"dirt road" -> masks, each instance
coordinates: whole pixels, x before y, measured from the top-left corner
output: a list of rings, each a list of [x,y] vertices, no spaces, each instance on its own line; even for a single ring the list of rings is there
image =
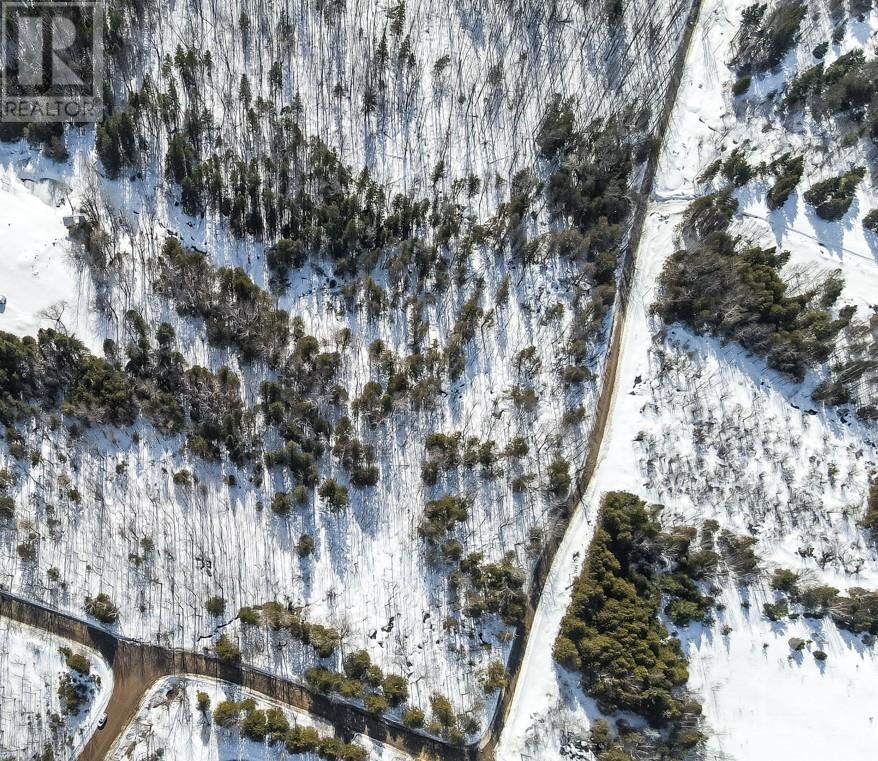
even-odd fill
[[[0,617],[5,617],[47,631],[98,651],[113,669],[113,689],[107,709],[107,722],[105,728],[94,733],[80,755],[80,761],[100,761],[106,758],[113,743],[133,718],[147,690],[162,677],[177,674],[190,674],[224,680],[311,714],[331,724],[337,736],[349,739],[358,732],[416,757],[423,752],[433,757],[450,761],[467,761],[478,757],[477,747],[455,747],[426,736],[387,719],[373,715],[353,705],[336,701],[296,683],[241,665],[225,664],[210,655],[174,650],[124,639],[100,627],[34,603],[21,600],[0,591]]]

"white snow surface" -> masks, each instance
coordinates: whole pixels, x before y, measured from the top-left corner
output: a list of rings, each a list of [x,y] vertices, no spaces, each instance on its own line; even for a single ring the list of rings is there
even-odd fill
[[[113,682],[111,670],[99,653],[43,631],[2,618],[0,624],[0,758],[30,759],[43,752],[46,745],[52,745],[56,759],[74,759],[90,737],[110,698]],[[91,663],[91,673],[99,679],[93,699],[77,714],[72,716],[62,716],[61,700],[58,695],[59,678],[68,671],[64,657],[59,651],[59,647],[68,647],[75,653],[86,655]],[[52,728],[52,715],[61,716],[60,729]]]
[[[813,148],[813,136],[791,136],[775,124],[749,114],[736,119],[729,92],[736,75],[725,65],[745,1],[705,0],[696,29],[648,212],[626,320],[616,390],[597,470],[557,556],[537,612],[511,712],[496,755],[504,761],[561,759],[564,739],[584,736],[591,721],[602,716],[591,699],[583,694],[576,677],[554,664],[549,645],[556,637],[587,548],[601,496],[609,490],[628,490],[664,507],[662,518],[668,524],[694,525],[710,517],[739,534],[753,533],[759,540],[756,550],[766,571],[781,567],[796,570],[812,583],[827,583],[841,589],[878,586],[878,557],[856,524],[864,509],[868,476],[878,461],[876,432],[857,423],[849,413],[817,409],[808,396],[813,380],[797,387],[738,349],[672,326],[665,332],[649,311],[664,259],[677,248],[676,228],[689,201],[706,192],[696,179],[715,158],[739,144],[758,152],[750,163],[778,155],[784,142],[800,140],[806,156],[805,176],[784,209],[769,213],[764,203],[765,187],[756,182],[736,194],[742,204],[734,229],[758,242],[791,250],[790,264],[841,270],[847,281],[841,302],[855,304],[863,317],[878,300],[878,264],[874,238],[863,232],[859,219],[877,203],[871,178],[862,184],[850,212],[838,225],[819,221],[801,197],[803,189],[862,158],[857,146],[828,145],[825,154]],[[773,623],[762,615],[762,604],[775,598],[764,581],[743,589],[731,578],[721,578],[714,625],[692,625],[677,631],[690,662],[689,687],[703,703],[708,758],[739,761],[869,757],[878,743],[878,656],[873,648],[829,621],[800,619]],[[874,36],[878,18],[874,10],[863,23],[853,23],[842,45],[831,48],[831,58]],[[782,70],[787,77],[810,42],[828,37],[824,26],[789,54]],[[804,651],[794,654],[787,642],[792,636],[808,641]],[[818,648],[829,656],[822,664],[812,656]]]
[[[435,410],[395,414],[375,432],[356,420],[357,436],[376,447],[381,478],[375,489],[351,490],[351,507],[335,514],[318,501],[282,520],[267,509],[273,492],[291,488],[278,477],[252,487],[247,474],[227,464],[212,466],[181,454],[182,439],[169,439],[138,423],[136,431],[88,431],[76,442],[61,431],[29,435],[26,447],[42,453],[41,463],[29,469],[0,454],[0,463],[18,472],[16,521],[53,526],[40,539],[35,567],[17,557],[14,525],[1,529],[0,584],[81,615],[85,596],[104,591],[120,606],[119,631],[126,636],[192,648],[207,646],[240,607],[276,599],[304,608],[310,621],[332,625],[347,634],[344,649],[366,648],[381,667],[409,676],[413,703],[424,706],[432,692],[444,692],[462,707],[489,716],[494,698],[485,699],[477,680],[488,662],[507,654],[509,627],[462,619],[459,631],[444,630],[445,617],[456,614],[443,569],[431,568],[416,529],[426,501],[457,490],[474,498],[470,519],[457,532],[467,551],[482,551],[490,562],[511,551],[521,567],[532,562],[526,546],[531,528],[544,526],[553,500],[543,489],[550,460],[560,452],[575,466],[582,462],[596,384],[567,390],[559,377],[575,312],[578,272],[558,257],[525,267],[481,249],[474,254],[466,284],[426,294],[429,341],[443,345],[478,276],[484,279],[484,321],[468,349],[463,381],[445,384]],[[241,71],[248,71],[253,94],[269,95],[266,58],[243,52],[238,27],[242,9],[252,17],[250,51],[275,51],[286,72],[280,101],[287,105],[300,93],[309,130],[337,148],[355,171],[365,164],[389,192],[426,192],[428,177],[441,155],[447,158],[445,185],[472,172],[483,178],[482,193],[468,209],[480,220],[491,214],[516,170],[534,165],[532,135],[553,92],[573,96],[583,123],[633,99],[656,115],[689,3],[678,0],[628,5],[621,35],[607,35],[603,6],[567,1],[553,4],[408,2],[406,27],[419,63],[388,88],[387,102],[360,127],[343,124],[361,112],[362,79],[386,21],[386,3],[349,2],[341,20],[325,21],[309,3],[289,1],[260,6],[260,11],[287,10],[295,22],[294,43],[281,42],[274,24],[256,24],[257,8],[237,2],[203,4],[197,15],[178,5],[143,26],[153,36],[141,47],[160,86],[165,86],[158,61],[179,46],[211,49],[214,71],[199,90],[231,145],[246,133],[236,95]],[[67,134],[71,163],[57,168],[21,143],[3,151],[1,163],[11,175],[58,177],[78,205],[85,197],[101,206],[122,264],[100,291],[117,316],[137,308],[151,325],[170,320],[187,362],[239,370],[246,402],[254,403],[264,372],[240,366],[234,354],[207,347],[201,328],[151,292],[151,266],[168,230],[209,253],[213,263],[244,266],[257,283],[266,284],[262,242],[234,240],[218,219],[192,220],[181,213],[165,183],[161,153],[139,178],[103,179],[86,132]],[[278,305],[299,317],[325,350],[342,350],[344,361],[338,380],[354,398],[377,372],[367,348],[377,337],[398,354],[409,353],[408,311],[395,305],[383,319],[369,321],[361,305],[350,311],[324,274],[309,266],[294,274]],[[495,440],[498,452],[517,435],[527,437],[531,452],[493,479],[462,468],[433,488],[424,485],[420,473],[425,436],[435,431]],[[315,661],[309,649],[241,632],[246,660],[294,678]],[[518,384],[532,386],[540,399],[532,414],[516,411],[508,392]],[[127,339],[120,320],[96,327],[94,345],[109,337],[124,347]],[[504,84],[486,96],[487,60],[503,62]],[[207,597],[223,595],[228,615],[220,622],[204,611]],[[348,474],[327,454],[319,475],[347,483]],[[198,476],[193,488],[174,487],[172,475],[184,467]],[[315,554],[299,558],[295,544],[303,532],[315,538]],[[514,494],[511,481],[526,472],[535,475],[533,490]],[[515,356],[533,345],[536,359],[532,367],[519,367]],[[604,347],[598,341],[589,367],[600,378]],[[46,583],[45,570],[57,566],[67,587]],[[440,83],[433,64],[447,52],[451,60]],[[582,420],[560,427],[564,412],[580,407]],[[508,275],[509,301],[495,304],[495,295]],[[350,328],[350,344],[339,347],[338,330]],[[341,99],[333,92],[339,78],[347,89]],[[238,478],[235,488],[222,483],[229,472]],[[74,292],[81,294],[95,289],[89,280]],[[544,210],[534,226],[546,230]],[[144,539],[153,541],[154,551],[142,551]],[[547,38],[535,46],[534,28]],[[392,58],[404,41],[391,41]],[[21,331],[37,326],[33,316]]]
[[[16,161],[19,151],[0,145],[0,296],[6,297],[6,304],[0,307],[0,329],[20,336],[33,335],[42,327],[57,327],[60,322],[94,348],[88,313],[88,290],[81,281],[71,258],[67,229],[63,222],[64,216],[71,216],[72,208],[66,201],[65,186],[53,178],[33,179],[32,173]]]

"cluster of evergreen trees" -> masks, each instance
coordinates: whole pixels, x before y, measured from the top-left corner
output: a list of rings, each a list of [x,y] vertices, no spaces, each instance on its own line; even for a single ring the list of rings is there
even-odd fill
[[[838,273],[802,292],[794,294],[779,273],[790,255],[775,249],[746,246],[726,231],[737,203],[727,193],[708,196],[693,203],[686,218],[686,227],[695,234],[691,245],[668,258],[660,277],[660,296],[654,308],[667,323],[682,322],[698,333],[707,333],[738,342],[747,349],[765,358],[770,366],[799,380],[803,379],[806,369],[826,361],[833,351],[839,334],[850,322],[854,310],[845,306],[835,318],[830,311],[840,294],[842,282]]]
[[[654,727],[667,729],[673,759],[702,740],[701,733],[685,726],[690,719],[697,719],[701,711],[699,704],[687,698],[684,689],[688,679],[688,668],[678,640],[669,637],[657,616],[662,597],[654,569],[659,557],[658,530],[641,500],[634,495],[622,492],[610,492],[602,499],[599,523],[589,548],[584,567],[574,586],[573,596],[554,647],[555,659],[566,667],[581,672],[584,691],[596,698],[603,712],[628,711],[641,715]]]

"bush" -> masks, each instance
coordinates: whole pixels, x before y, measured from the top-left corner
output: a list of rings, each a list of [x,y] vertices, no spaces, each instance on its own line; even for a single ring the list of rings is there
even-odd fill
[[[205,714],[210,710],[211,701],[209,696],[206,692],[198,691],[196,696],[197,702],[197,709],[201,712]]]
[[[484,692],[488,694],[505,687],[507,682],[506,675],[506,670],[504,664],[498,660],[492,660],[489,664],[486,672],[481,681],[481,685]]]
[[[766,617],[773,622],[777,622],[788,616],[789,612],[788,604],[784,599],[775,603],[765,603],[763,606],[763,612]]]
[[[225,599],[220,596],[212,596],[206,601],[205,606],[206,609],[209,614],[214,617],[220,617],[225,613],[226,605]]]
[[[436,540],[445,536],[453,529],[456,523],[465,521],[468,517],[469,501],[463,497],[452,495],[447,495],[439,499],[430,501],[426,505],[418,529],[419,535],[427,539]]]
[[[341,639],[339,632],[330,627],[325,627],[319,624],[311,624],[309,628],[310,643],[320,658],[328,658],[332,656]]]
[[[233,664],[239,663],[241,659],[241,651],[237,644],[225,635],[222,635],[216,643],[216,649],[217,655],[222,662]]]
[[[379,715],[383,714],[389,709],[389,704],[386,698],[379,694],[368,694],[364,700],[364,705],[366,709],[372,713]]]
[[[105,624],[113,624],[119,619],[119,611],[110,598],[106,593],[101,592],[94,598],[86,597],[85,609],[87,613]]]
[[[866,506],[866,511],[861,525],[872,534],[873,539],[878,539],[878,478],[873,478],[869,485],[869,489]]]
[[[81,681],[72,679],[70,673],[63,673],[59,679],[59,684],[57,693],[62,703],[62,711],[67,715],[76,715],[84,705],[88,699],[88,691],[85,685]]]
[[[834,221],[842,218],[849,210],[857,187],[865,175],[865,167],[856,167],[846,174],[820,182],[811,187],[804,195],[805,200],[814,207],[817,214],[820,218],[829,221]]]
[[[213,716],[214,722],[219,726],[225,728],[231,728],[237,726],[240,719],[241,710],[241,705],[236,701],[226,700],[217,705],[214,711]]]
[[[560,635],[556,639],[553,648],[553,656],[556,661],[569,670],[573,671],[577,671],[581,670],[582,665],[580,656],[576,644],[566,636]]]
[[[356,679],[362,679],[371,665],[371,659],[367,651],[363,650],[359,650],[349,654],[344,659],[343,664],[344,672],[349,678]]]
[[[548,467],[548,483],[547,488],[550,494],[560,498],[566,497],[569,491],[572,481],[570,474],[570,464],[566,459],[560,456],[556,456]]]
[[[295,726],[290,729],[285,739],[285,747],[288,753],[293,754],[300,754],[312,752],[316,749],[320,739],[318,731],[312,727]]]
[[[292,495],[286,492],[277,492],[272,496],[271,509],[275,513],[281,515],[286,515],[292,510],[294,502]]]
[[[447,697],[436,692],[430,699],[431,708],[434,716],[441,724],[444,727],[450,727],[455,724],[456,718],[453,706]]]
[[[337,510],[344,509],[349,503],[349,498],[348,491],[346,487],[337,483],[334,479],[325,479],[318,490],[318,494],[322,499],[326,500],[332,509]]]
[[[64,656],[67,667],[81,675],[88,676],[91,672],[91,663],[88,657],[80,653],[74,653],[69,647],[60,647],[59,652]]]
[[[735,149],[731,153],[725,160],[722,165],[721,170],[722,175],[736,187],[740,187],[746,184],[753,176],[753,171],[746,159],[743,153],[740,149]]]
[[[301,559],[312,554],[315,546],[313,538],[307,534],[301,534],[297,542],[297,553]]]
[[[866,61],[863,50],[858,48],[840,56],[828,67],[821,62],[798,75],[789,87],[787,102],[793,107],[809,106],[812,112],[818,116],[843,113],[855,121],[861,121],[865,107],[869,107],[873,120],[877,112],[873,96],[878,78],[878,60]]]
[[[238,616],[242,624],[248,626],[258,626],[262,622],[258,611],[251,607],[246,606],[240,608]]]
[[[572,149],[576,141],[575,118],[571,102],[556,95],[547,109],[540,124],[536,137],[536,142],[542,156],[548,160],[553,160],[562,154]]]
[[[257,741],[261,741],[265,739],[268,733],[268,728],[266,715],[264,711],[259,709],[253,709],[246,714],[241,724],[241,732],[243,736],[249,739]]]
[[[404,712],[402,717],[404,725],[411,728],[420,728],[424,726],[425,720],[424,712],[420,708],[414,707],[409,707]]]
[[[409,694],[407,682],[403,677],[395,674],[390,674],[385,676],[382,685],[382,691],[391,706],[395,707],[405,702],[408,698]]]
[[[770,585],[772,589],[794,596],[798,593],[798,582],[800,578],[799,574],[787,569],[777,568],[773,573]]]
[[[862,224],[865,229],[874,233],[878,234],[878,209],[874,209],[864,216]]]
[[[795,157],[788,153],[773,163],[770,168],[777,175],[777,180],[768,192],[767,203],[769,209],[776,210],[783,206],[801,179],[804,167],[804,158],[800,156]]]

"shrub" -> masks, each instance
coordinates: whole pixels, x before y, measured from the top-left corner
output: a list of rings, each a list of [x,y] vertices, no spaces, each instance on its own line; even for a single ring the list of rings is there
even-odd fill
[[[69,647],[62,647],[58,650],[64,657],[68,668],[84,676],[88,676],[91,672],[91,663],[88,657],[80,653],[74,653]]]
[[[389,704],[387,700],[383,695],[377,694],[368,694],[364,700],[364,705],[367,711],[380,715],[386,712],[389,708]]]
[[[800,578],[799,574],[787,569],[778,568],[774,570],[770,584],[772,589],[794,596],[798,593],[798,582]]]
[[[426,504],[423,515],[419,524],[418,532],[422,537],[433,540],[441,538],[448,534],[454,527],[456,523],[467,520],[469,513],[469,501],[463,497],[452,495],[447,495],[439,499],[430,501]]]
[[[301,534],[297,542],[297,554],[302,558],[309,556],[313,552],[315,544],[313,538],[307,534]]]
[[[576,644],[570,639],[560,634],[555,641],[553,649],[553,656],[556,661],[569,670],[574,671],[580,671],[582,665],[580,656]]]
[[[217,705],[214,711],[213,716],[214,722],[219,726],[225,728],[231,728],[237,726],[240,719],[241,707],[239,703],[230,700],[226,700]]]
[[[571,101],[562,98],[556,94],[548,107],[539,126],[536,138],[537,145],[543,157],[549,160],[554,160],[561,154],[572,149],[576,141],[575,119]]]
[[[349,654],[344,659],[343,664],[344,672],[349,678],[356,679],[362,679],[371,665],[371,659],[367,651],[363,650],[359,650]]]
[[[506,677],[506,670],[504,664],[498,660],[492,660],[489,664],[486,672],[481,681],[482,690],[486,693],[490,693],[505,687],[507,682]]]
[[[722,175],[736,187],[740,187],[749,182],[753,175],[753,171],[746,159],[743,153],[740,149],[735,149],[731,153],[725,160],[722,165],[721,170]]]
[[[456,718],[453,706],[447,697],[441,694],[437,693],[430,697],[430,704],[434,717],[440,722],[443,727],[450,727],[455,724]]]
[[[795,157],[788,153],[773,163],[770,168],[777,175],[777,180],[769,191],[767,197],[767,204],[770,209],[775,210],[783,206],[801,179],[804,167],[804,159],[801,155]]]
[[[404,725],[411,728],[420,728],[424,726],[425,720],[424,712],[420,708],[414,707],[409,707],[404,712],[402,717]]]
[[[278,708],[269,708],[265,710],[267,736],[271,742],[284,739],[290,727],[289,721],[283,711]]]
[[[874,233],[878,234],[878,209],[874,209],[865,215],[862,223],[864,228]]]
[[[226,603],[224,598],[220,596],[212,596],[206,601],[205,606],[206,609],[209,614],[214,617],[220,617],[224,614],[226,607]]]
[[[395,707],[401,704],[407,700],[409,695],[407,681],[401,676],[394,674],[385,675],[382,685],[382,691],[391,706]]]
[[[207,714],[210,709],[211,702],[210,697],[207,693],[202,691],[198,691],[196,696],[197,704],[197,709],[204,714]]]
[[[814,207],[817,214],[820,218],[829,221],[841,219],[849,210],[857,187],[865,175],[865,167],[857,167],[843,175],[825,180],[814,185],[804,194],[805,200]]]
[[[311,752],[316,749],[320,739],[318,731],[312,727],[295,726],[290,729],[285,739],[285,747],[288,753],[293,754],[301,754]]]
[[[827,660],[827,654],[823,651],[819,650],[815,650],[813,653],[813,657],[818,661],[823,662]]]
[[[85,609],[87,613],[105,624],[113,624],[119,619],[119,611],[110,598],[106,593],[101,592],[94,598],[86,597]]]
[[[217,655],[222,662],[227,663],[239,663],[241,659],[241,651],[237,644],[224,634],[216,641],[216,649]]]
[[[767,6],[763,4],[754,4],[745,9],[743,20],[739,34],[735,63],[741,71],[759,73],[766,71],[779,64],[789,49],[797,42],[800,24],[807,14],[807,4],[796,0],[782,0],[770,13],[766,14]]]
[[[294,503],[293,496],[286,492],[277,492],[272,496],[271,509],[275,513],[281,515],[287,515],[291,510]]]
[[[682,228],[684,232],[699,239],[707,239],[713,234],[727,229],[738,208],[738,202],[731,194],[731,188],[699,198],[690,204],[685,213],[683,219]]]
[[[878,478],[874,478],[869,485],[865,515],[862,521],[862,526],[871,533],[874,539],[878,539]]]
[[[876,113],[872,100],[878,78],[878,64],[875,60],[867,61],[860,47],[840,56],[829,67],[821,62],[798,75],[789,87],[787,102],[794,107],[809,106],[813,113],[818,116],[843,113],[856,121],[861,121],[864,108],[869,107],[874,120]]]
[[[69,673],[65,673],[60,676],[57,693],[62,703],[62,711],[68,715],[76,715],[88,700],[88,692],[86,686],[80,681],[74,681]]]
[[[242,624],[248,626],[258,626],[262,622],[258,611],[251,607],[246,606],[240,608],[238,616]]]
[[[570,474],[570,464],[566,459],[560,456],[556,456],[548,467],[548,483],[547,487],[549,492],[556,497],[566,497],[571,485],[572,481]]]
[[[318,491],[318,495],[328,503],[332,509],[339,510],[345,507],[349,504],[349,498],[348,491],[346,487],[337,483],[334,479],[326,479],[321,485]]]
[[[305,670],[305,678],[308,683],[317,690],[323,693],[329,693],[335,690],[340,686],[342,679],[341,675],[323,667],[311,667]]]
[[[334,652],[341,639],[339,632],[330,627],[325,627],[319,624],[312,624],[309,628],[310,642],[320,658],[329,658]]]
[[[789,613],[789,609],[788,604],[784,599],[775,603],[765,603],[763,606],[763,612],[766,617],[773,622],[777,622],[786,617]]]

